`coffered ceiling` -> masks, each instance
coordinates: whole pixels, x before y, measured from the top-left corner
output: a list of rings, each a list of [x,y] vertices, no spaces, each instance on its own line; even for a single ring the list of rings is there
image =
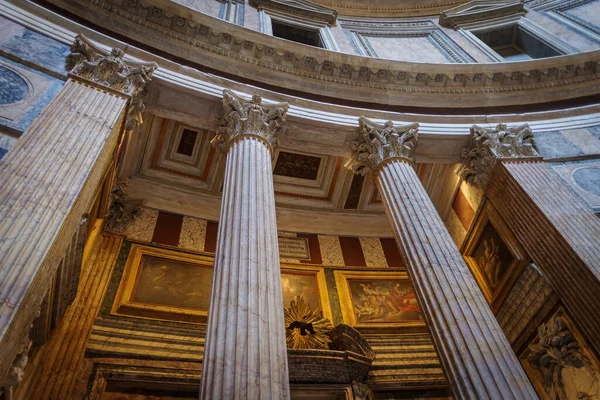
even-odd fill
[[[161,196],[160,208],[176,212],[183,212],[178,206],[181,201],[181,193],[186,192],[187,203],[195,203],[194,209],[212,209],[210,215],[202,215],[209,218],[218,214],[226,158],[209,144],[214,134],[214,118],[207,119],[208,123],[191,124],[147,113],[141,128],[129,137],[126,154],[120,173],[120,179],[130,179],[130,197],[142,198],[151,203]],[[352,220],[352,215],[372,215],[385,222],[382,200],[369,177],[356,176],[343,166],[347,157],[320,153],[312,148],[308,151],[292,147],[281,146],[275,150],[273,157],[273,177],[277,208],[343,214]],[[417,164],[415,168],[443,217],[448,212],[458,181],[452,164]],[[285,135],[293,135],[289,128]]]

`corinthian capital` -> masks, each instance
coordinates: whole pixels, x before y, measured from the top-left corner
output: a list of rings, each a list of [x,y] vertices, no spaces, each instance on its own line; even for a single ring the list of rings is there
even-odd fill
[[[509,159],[540,158],[534,147],[535,143],[533,133],[527,124],[514,127],[508,127],[504,124],[499,124],[493,129],[484,128],[476,125],[471,126],[471,134],[470,147],[462,149],[463,164],[457,173],[467,182],[481,188],[485,188],[490,178],[497,159]]]
[[[278,144],[278,140],[282,125],[286,119],[286,114],[289,107],[287,103],[280,103],[269,105],[264,105],[260,96],[254,95],[250,101],[245,100],[228,90],[224,90],[222,102],[223,104],[223,113],[217,133],[211,142],[214,147],[222,151],[226,150],[230,141],[236,137],[244,135],[260,137],[266,141],[271,148],[275,148]]]
[[[392,121],[388,121],[383,125],[378,124],[364,117],[359,117],[359,124],[361,134],[359,138],[351,143],[351,147],[354,152],[352,156],[345,165],[355,173],[364,175],[375,170],[379,164],[387,159],[396,158],[403,158],[413,162],[413,152],[417,145],[418,133],[418,123],[396,127],[394,127]]]
[[[124,60],[124,50],[115,47],[109,53],[97,47],[82,35],[78,35],[71,47],[71,53],[67,58],[66,66],[70,75],[125,94],[131,96],[127,122],[127,129],[133,129],[141,120],[141,115],[145,107],[143,103],[145,85],[150,82],[153,73],[157,67],[157,63],[138,63]]]

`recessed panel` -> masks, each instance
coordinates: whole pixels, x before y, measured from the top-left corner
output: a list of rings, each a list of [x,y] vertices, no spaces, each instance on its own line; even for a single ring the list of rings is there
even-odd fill
[[[276,175],[311,180],[315,180],[317,179],[321,158],[300,154],[284,152],[280,152],[273,173]]]

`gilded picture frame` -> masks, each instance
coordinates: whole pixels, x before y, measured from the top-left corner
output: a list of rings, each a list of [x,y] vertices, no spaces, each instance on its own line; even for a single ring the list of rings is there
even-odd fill
[[[131,247],[111,310],[111,314],[143,318],[195,323],[206,323],[207,319],[212,279],[213,258],[209,257],[160,248],[142,245],[133,243]],[[190,288],[178,285],[176,281],[188,282],[196,287]],[[199,306],[191,307],[188,298]]]
[[[334,275],[341,306],[342,318],[345,324],[364,332],[381,332],[400,333],[421,332],[426,330],[423,316],[415,295],[414,290],[406,272],[402,271],[392,272],[339,271],[334,271]]]
[[[320,267],[306,266],[302,266],[295,264],[281,264],[283,306],[289,309],[291,300],[293,300],[295,295],[302,295],[311,309],[319,308],[322,312],[323,317],[328,319],[333,322],[332,312],[328,292],[324,269]],[[298,279],[290,279],[293,287],[288,289],[286,280],[293,277],[298,277]],[[305,285],[314,282],[316,287],[306,289]],[[294,290],[293,286],[303,286],[301,290]],[[318,295],[318,301],[314,295]],[[311,278],[310,282],[307,278]]]
[[[487,201],[484,205],[469,235],[465,241],[463,249],[464,258],[489,304],[494,312],[497,312],[516,281],[529,262],[529,257],[521,245],[491,203]]]
[[[131,247],[111,310],[111,314],[142,318],[193,323],[206,323],[210,302],[214,258],[172,250],[133,243]],[[323,268],[310,266],[282,265],[281,269],[283,296],[283,307],[290,307],[289,303],[297,295],[302,295],[311,307],[321,309],[324,317],[332,321],[332,315],[324,272]]]

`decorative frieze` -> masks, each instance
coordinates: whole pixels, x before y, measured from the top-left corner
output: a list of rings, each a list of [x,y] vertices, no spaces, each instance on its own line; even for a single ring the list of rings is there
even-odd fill
[[[274,149],[278,145],[279,135],[281,128],[281,124],[285,122],[286,115],[288,107],[288,103],[281,103],[270,105],[263,104],[261,97],[257,95],[253,95],[251,101],[245,100],[228,90],[224,90],[223,95],[223,112],[217,133],[211,142],[214,147],[221,151],[226,151],[231,141],[237,137],[244,136],[254,136],[264,140],[269,145],[270,149]]]
[[[378,124],[364,117],[359,117],[360,130],[360,134],[359,138],[351,143],[351,147],[354,151],[352,157],[346,162],[345,166],[354,172],[364,175],[374,171],[380,163],[387,159],[394,158],[403,158],[413,161],[413,153],[417,143],[418,132],[418,123],[396,127],[395,128],[392,121],[387,121],[384,125]]]
[[[497,159],[541,159],[535,148],[534,134],[527,124],[509,128],[506,124],[499,124],[493,129],[472,125],[471,132],[470,147],[462,149],[463,164],[457,172],[463,180],[480,188],[485,188],[490,178]]]
[[[555,92],[546,96],[565,98],[569,86],[586,84],[586,93],[578,92],[578,96],[588,93],[599,79],[598,70],[599,55],[580,55],[547,61],[542,64],[538,62],[508,64],[503,66],[473,65],[451,69],[424,64],[410,69],[403,63],[373,61],[365,65],[364,58],[346,55],[340,57],[335,53],[316,48],[307,50],[305,46],[296,45],[270,37],[250,34],[235,26],[227,25],[226,31],[205,16],[174,5],[166,9],[141,1],[103,0],[99,1],[77,0],[80,4],[58,0],[51,0],[52,3],[77,14],[83,8],[96,10],[82,16],[89,21],[144,42],[150,37],[163,37],[160,42],[147,43],[178,56],[231,73],[244,74],[248,77],[260,73],[260,80],[306,92],[308,82],[312,92],[329,95],[332,87],[336,87],[357,101],[355,88],[371,90],[374,100],[380,98],[391,104],[415,103],[418,97],[422,99],[420,104],[432,107],[441,103],[450,106],[456,103],[456,97],[440,96],[440,94],[453,94],[462,98],[463,104],[479,105],[479,96],[485,96],[487,105],[510,104],[513,94],[524,101],[523,92],[536,92],[544,88],[552,88]],[[489,93],[504,93],[507,95],[491,97]],[[428,94],[434,94],[435,98],[424,100]],[[525,101],[538,102],[538,97]]]
[[[150,82],[153,73],[157,67],[157,63],[136,63],[124,60],[124,50],[114,47],[109,54],[97,47],[82,35],[78,35],[71,47],[71,54],[67,57],[66,66],[70,76],[85,80],[93,83],[131,96],[131,103],[128,110],[127,129],[132,129],[142,122],[141,115],[145,109],[144,100],[144,91],[146,84]]]

